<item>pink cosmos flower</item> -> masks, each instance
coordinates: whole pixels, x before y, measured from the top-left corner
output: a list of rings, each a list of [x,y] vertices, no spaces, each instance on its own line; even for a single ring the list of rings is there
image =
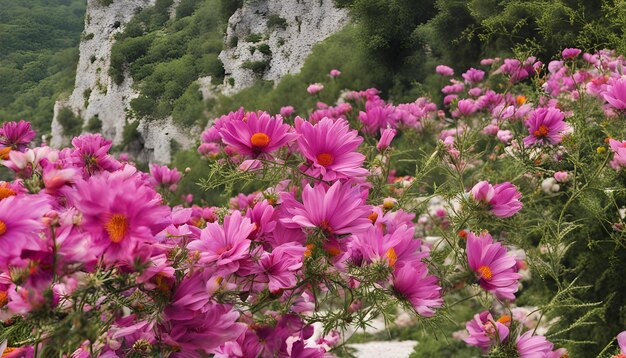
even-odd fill
[[[557,358],[561,357],[561,354],[552,351],[554,345],[543,336],[538,335],[533,337],[533,331],[528,331],[516,338],[516,347],[520,358],[536,358],[540,357],[544,358]]]
[[[284,106],[280,108],[280,112],[281,116],[285,117],[289,117],[294,111],[294,107],[292,106]]]
[[[314,188],[309,185],[304,187],[302,194],[302,203],[295,201],[291,195],[286,193],[281,194],[285,211],[292,215],[292,217],[281,218],[282,222],[289,227],[316,228],[320,229],[327,234],[338,235],[361,232],[368,229],[372,224],[368,216],[371,212],[371,208],[364,203],[359,187],[341,183],[337,181],[330,188],[318,183]]]
[[[474,68],[471,68],[461,75],[468,82],[472,83],[476,83],[481,82],[484,78],[485,72]]]
[[[254,226],[248,218],[243,217],[239,211],[234,211],[232,214],[225,217],[223,226],[216,222],[210,223],[203,229],[199,240],[192,241],[188,245],[188,249],[194,251],[198,251],[200,255],[199,263],[206,264],[214,264],[222,275],[237,271],[239,267],[239,261],[247,257],[251,241],[247,238],[254,231]]]
[[[514,300],[519,284],[519,280],[522,276],[517,272],[515,256],[507,253],[507,249],[498,242],[494,241],[489,233],[484,232],[477,236],[470,231],[467,238],[467,243],[466,250],[470,268],[476,273],[482,288],[492,293],[500,300]]]
[[[139,178],[135,168],[127,165],[124,170],[112,173],[103,173],[85,180],[79,181],[75,184],[76,190],[68,194],[75,207],[82,213],[83,217],[81,228],[91,236],[92,244],[91,249],[98,255],[104,255],[104,263],[113,264],[120,262],[131,263],[138,259],[138,253],[144,245],[155,242],[154,236],[167,227],[170,214],[170,208],[161,205],[161,197],[149,186]]]
[[[566,48],[562,50],[562,57],[565,59],[570,59],[575,58],[582,52],[580,49],[574,48]]]
[[[564,122],[564,113],[558,109],[550,107],[551,108],[539,108],[532,112],[531,116],[525,123],[530,135],[524,138],[524,145],[529,146],[536,144],[557,144],[561,142],[564,134],[569,128],[566,122]]]
[[[554,173],[554,179],[558,182],[562,182],[560,183],[566,182],[569,180],[569,176],[568,172],[564,171],[559,171]]]
[[[626,110],[626,77],[621,77],[621,78],[610,81],[606,88],[606,90],[603,95],[603,98],[608,102],[609,106],[619,111],[623,111]]]
[[[333,181],[339,179],[348,179],[367,176],[368,172],[362,165],[366,157],[356,150],[363,140],[358,134],[356,130],[350,130],[347,121],[341,119],[334,121],[328,118],[324,118],[314,126],[310,123],[297,119],[296,124],[296,130],[299,135],[298,145],[301,152],[310,162],[310,166],[305,170],[306,174],[316,177],[321,176],[323,180]]]
[[[463,99],[458,101],[457,106],[459,111],[462,115],[467,116],[473,114],[478,109],[474,100],[470,99]]]
[[[511,131],[509,130],[498,130],[496,136],[500,142],[507,144],[513,139],[513,135]]]
[[[396,134],[396,130],[391,128],[386,128],[388,129],[381,130],[381,137],[379,141],[378,140],[377,148],[379,151],[383,151],[387,148],[388,148],[391,142],[395,136]]]
[[[275,247],[271,253],[264,252],[259,261],[259,264],[262,270],[259,275],[256,276],[259,282],[268,282],[268,287],[271,293],[276,293],[283,289],[294,287],[297,283],[298,279],[296,275],[302,266],[306,248],[300,245],[288,243]]]
[[[310,94],[316,94],[320,92],[324,89],[324,85],[323,85],[319,83],[314,83],[316,84],[312,84],[307,87],[307,92]]]
[[[329,73],[330,76],[334,78],[339,76],[340,74],[341,76],[341,72],[337,69],[332,69]]]
[[[396,125],[395,108],[396,107],[375,101],[368,101],[366,104],[366,111],[359,112],[359,119],[363,124],[362,132],[370,134],[374,134],[382,128],[392,127],[393,129]]]
[[[436,276],[428,274],[427,264],[420,261],[409,263],[399,263],[394,272],[393,285],[394,290],[409,301],[413,306],[417,313],[425,317],[430,317],[435,313],[434,308],[443,306],[443,299],[441,296],[441,288],[438,284],[438,280]]]
[[[440,65],[436,66],[436,73],[437,73],[443,76],[450,76],[454,75],[454,70],[448,66],[444,65]]]
[[[617,339],[618,345],[620,349],[621,355],[622,355],[626,356],[626,331],[623,331],[617,335]],[[619,357],[617,358],[623,358],[621,357],[617,356]]]
[[[31,128],[30,123],[22,120],[18,122],[4,122],[0,128],[0,145],[4,147],[9,147],[14,150],[23,151],[34,137],[36,133]]]
[[[177,187],[177,183],[181,180],[182,174],[175,168],[171,169],[166,166],[161,166],[155,163],[150,167],[151,180],[149,181],[156,187],[161,186],[171,191],[176,191]]]
[[[275,151],[295,140],[298,136],[291,131],[291,127],[287,124],[283,124],[282,117],[278,116],[275,118],[264,112],[261,115],[251,112],[246,114],[245,120],[233,120],[225,123],[219,133],[224,143],[235,147],[240,154],[248,155],[256,157],[263,153],[270,153]]]
[[[497,184],[493,186],[486,181],[481,181],[474,186],[470,193],[473,200],[486,204],[490,212],[495,216],[503,218],[509,217],[521,210],[522,204],[519,200],[521,194],[514,185],[508,182]]]
[[[466,328],[469,333],[469,337],[463,339],[467,344],[481,348],[485,352],[489,349],[491,345],[498,342],[502,342],[509,336],[509,328],[503,323],[495,320],[489,311],[484,311],[475,315],[474,318],[466,323]]]
[[[0,270],[4,270],[8,273],[8,267],[11,262],[15,260],[20,260],[20,255],[24,249],[38,249],[37,243],[40,241],[39,234],[44,228],[43,216],[51,209],[48,197],[41,195],[13,195],[0,200]]]
[[[84,134],[71,140],[74,148],[71,154],[70,160],[77,168],[83,168],[84,176],[89,176],[101,171],[113,172],[119,169],[121,165],[114,157],[108,154],[113,142],[104,138],[99,134]]]

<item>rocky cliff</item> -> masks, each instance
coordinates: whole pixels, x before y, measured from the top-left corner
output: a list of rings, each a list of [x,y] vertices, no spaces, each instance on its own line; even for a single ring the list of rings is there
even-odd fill
[[[223,63],[226,75],[223,86],[211,86],[205,77],[198,81],[204,99],[218,92],[230,94],[252,85],[257,78],[278,81],[286,74],[298,72],[315,44],[342,28],[348,21],[347,11],[334,8],[333,0],[250,0],[234,13],[229,21],[224,42],[224,49],[219,56]],[[58,114],[62,108],[70,108],[83,122],[84,129],[90,121],[100,121],[102,134],[118,145],[124,141],[124,128],[135,120],[129,113],[130,100],[139,96],[130,75],[124,76],[124,81],[118,85],[108,75],[111,50],[117,33],[123,31],[124,27],[140,9],[154,5],[155,0],[88,0],[83,37],[80,44],[80,55],[74,89],[69,98],[60,98],[55,105],[51,145],[58,146],[66,145],[69,139],[59,121]],[[140,161],[166,163],[170,161],[172,142],[183,148],[191,147],[202,128],[180,128],[173,124],[171,117],[161,120],[141,121],[137,127],[138,140],[141,145],[136,154]],[[175,1],[172,7],[172,15],[179,1]]]

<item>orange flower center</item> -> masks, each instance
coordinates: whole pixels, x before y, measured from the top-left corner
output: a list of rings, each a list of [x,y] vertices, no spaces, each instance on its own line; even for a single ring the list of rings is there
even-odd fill
[[[9,159],[9,154],[11,150],[11,147],[5,147],[0,149],[0,159],[7,160]]]
[[[487,266],[483,265],[478,268],[478,270],[477,270],[481,278],[483,278],[487,280],[490,280],[492,277],[492,273],[491,269]]]
[[[324,166],[328,166],[332,164],[334,160],[333,156],[329,153],[322,153],[317,156],[317,160],[320,165]]]
[[[0,291],[0,308],[4,307],[8,302],[8,293],[4,291]]]
[[[341,248],[336,245],[332,245],[328,244],[330,245],[324,245],[324,250],[332,257],[334,257],[340,254],[341,252]]]
[[[13,190],[5,186],[0,186],[0,200],[4,199],[8,197],[17,195],[17,193]]]
[[[333,233],[333,229],[332,228],[327,220],[322,220],[319,225],[320,228],[326,233],[332,234]]]
[[[386,257],[387,257],[389,261],[389,265],[393,267],[397,261],[397,256],[393,247],[391,248],[389,248],[386,253]]]
[[[520,106],[527,102],[525,101],[527,100],[525,96],[520,95],[516,97],[516,102],[518,105],[519,106]]]
[[[257,132],[252,135],[250,139],[251,145],[258,148],[263,148],[267,146],[270,142],[270,137],[266,134],[261,132]]]
[[[167,279],[165,275],[161,273],[158,273],[155,278],[155,283],[157,287],[158,290],[165,293],[169,292],[170,288]]]
[[[6,357],[14,351],[18,349],[17,348],[9,347],[7,347],[2,354],[1,358],[2,357]]]
[[[372,212],[368,217],[372,222],[373,223],[375,223],[378,218],[378,214],[376,212]]]
[[[544,137],[548,135],[549,131],[548,127],[545,125],[541,125],[538,129],[533,132],[533,135],[538,138]]]
[[[5,222],[1,220],[0,221],[0,236],[4,235],[5,234],[7,230],[7,226]]]
[[[114,243],[120,243],[124,238],[127,232],[128,228],[128,221],[125,215],[121,214],[113,214],[109,220],[105,223],[104,227],[108,234],[110,239]]]
[[[511,322],[511,316],[507,315],[503,315],[496,321],[498,322],[507,325]]]
[[[310,257],[312,254],[312,250],[314,249],[314,245],[312,244],[307,244],[306,247],[306,249],[304,253],[304,257]]]

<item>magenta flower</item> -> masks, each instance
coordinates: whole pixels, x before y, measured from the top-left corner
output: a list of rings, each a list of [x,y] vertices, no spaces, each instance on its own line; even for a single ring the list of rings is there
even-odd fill
[[[316,228],[327,234],[336,235],[355,233],[367,230],[373,224],[368,217],[372,209],[364,203],[359,187],[341,183],[337,181],[330,188],[318,183],[314,188],[309,185],[304,187],[302,194],[302,203],[297,202],[289,194],[283,193],[281,197],[285,206],[285,211],[292,215],[292,217],[282,218],[281,221],[289,227]]]
[[[161,205],[161,197],[139,177],[134,167],[126,166],[124,170],[112,173],[104,173],[76,183],[76,190],[69,194],[74,205],[84,216],[80,227],[91,236],[92,243],[91,248],[96,256],[103,255],[105,263],[109,264],[124,263],[132,263],[140,257],[139,253],[144,245],[153,243],[155,235],[167,227],[170,211],[168,207]]]
[[[329,74],[331,77],[335,78],[339,76],[340,74],[341,76],[341,71],[340,71],[337,69],[332,69]]]
[[[530,135],[524,138],[524,145],[529,146],[536,144],[557,144],[561,142],[565,132],[569,130],[569,126],[564,121],[564,113],[558,109],[549,107],[551,108],[539,108],[532,112],[531,116],[525,123]]]
[[[474,113],[478,108],[474,100],[470,99],[463,99],[458,101],[457,106],[458,109],[461,114],[465,116],[468,116]]]
[[[289,117],[294,111],[294,107],[292,106],[284,106],[280,108],[280,115],[284,117]]]
[[[492,293],[500,300],[514,300],[521,276],[517,271],[515,256],[507,253],[507,249],[498,242],[494,241],[489,233],[483,232],[478,236],[471,232],[467,236],[467,242],[466,251],[470,268],[475,272],[478,278],[480,286],[484,289]]]
[[[539,357],[552,358],[557,358],[561,357],[561,353],[554,354],[553,349],[554,345],[543,336],[533,336],[533,331],[528,331],[516,338],[516,347],[520,358],[535,358]]]
[[[385,105],[385,103],[381,101],[366,101],[366,111],[359,112],[359,119],[363,124],[362,132],[369,134],[373,134],[377,132],[382,128],[386,128],[388,127],[395,128],[397,119],[395,113],[395,108],[391,105]]]
[[[15,150],[23,151],[34,137],[36,133],[31,128],[30,123],[22,120],[18,122],[4,122],[0,128],[0,146],[9,147]]]
[[[258,282],[268,282],[268,287],[271,293],[278,293],[280,290],[294,287],[298,283],[298,278],[296,275],[302,266],[306,248],[300,245],[288,243],[277,247],[270,253],[264,252],[259,261],[262,272],[256,276]]]
[[[99,134],[84,134],[71,140],[74,149],[71,154],[70,160],[75,167],[82,168],[85,176],[92,175],[98,172],[105,171],[112,172],[119,169],[122,165],[115,158],[108,153],[112,145],[112,142],[104,138]]]
[[[270,117],[270,115],[264,112],[258,116],[255,112],[250,112],[246,114],[245,120],[232,120],[225,123],[219,132],[225,144],[233,146],[241,154],[248,155],[256,157],[263,153],[270,153],[275,151],[295,140],[298,136],[291,131],[291,127],[287,124],[283,124],[282,117]]]
[[[150,167],[151,180],[149,181],[156,187],[162,187],[167,189],[171,191],[176,191],[177,187],[177,183],[181,180],[182,174],[175,168],[171,169],[166,166],[161,166],[155,163]]]
[[[316,94],[320,92],[324,89],[324,85],[323,85],[319,83],[314,83],[316,84],[312,84],[307,87],[307,92],[310,94]]]
[[[622,355],[626,355],[626,331],[622,331],[622,332],[618,334],[616,340],[617,338],[618,345],[620,349],[620,351]]]
[[[192,356],[196,357],[198,349],[208,355],[210,351],[229,341],[237,339],[246,329],[246,324],[238,323],[239,313],[235,311],[229,306],[212,302],[207,289],[207,275],[203,273],[197,273],[184,279],[176,290],[171,304],[165,308],[165,321],[162,326],[164,333],[164,342],[180,349],[178,357]]]
[[[472,83],[476,83],[480,82],[484,79],[485,73],[484,71],[473,68],[471,68],[461,75],[468,82]]]
[[[490,212],[495,216],[502,218],[504,218],[512,216],[520,210],[523,205],[519,200],[521,194],[514,185],[508,182],[497,184],[493,186],[486,181],[481,181],[472,188],[470,194],[472,199],[485,205]]]
[[[383,262],[388,266],[393,267],[397,264],[406,263],[417,263],[429,255],[421,250],[421,241],[414,239],[414,228],[411,222],[409,227],[405,222],[396,227],[392,227],[393,231],[385,234],[381,228],[382,224],[381,222],[378,227],[370,226],[368,230],[355,236],[351,244],[353,251],[358,251],[360,255],[367,263]],[[388,217],[384,220],[391,223],[393,219]],[[386,218],[380,217],[381,221]]]
[[[608,102],[609,106],[619,111],[623,111],[626,110],[626,77],[621,77],[621,78],[613,80],[607,85],[606,90],[603,95],[603,98]]]
[[[562,57],[565,59],[571,59],[575,58],[582,52],[580,49],[574,48],[566,48],[562,50]]]
[[[199,240],[192,241],[188,245],[188,249],[194,251],[198,251],[200,255],[199,263],[215,265],[221,274],[226,274],[234,272],[239,269],[239,261],[248,256],[251,241],[247,238],[254,231],[254,226],[248,218],[243,217],[239,211],[234,211],[232,214],[225,217],[223,226],[216,222],[210,223],[203,229]]]
[[[504,323],[494,320],[494,319],[489,311],[484,311],[475,315],[474,318],[466,323],[466,328],[470,336],[464,339],[467,344],[481,348],[485,353],[494,343],[502,342],[509,336],[509,328]]]
[[[328,118],[324,118],[314,126],[310,123],[302,121],[296,123],[296,129],[299,134],[298,141],[299,148],[303,155],[311,162],[305,173],[315,177],[321,176],[323,180],[330,181],[340,179],[347,179],[366,176],[368,172],[362,165],[366,157],[356,150],[363,140],[358,134],[356,130],[350,130],[347,121],[341,119],[334,121]]]
[[[377,147],[378,151],[383,151],[388,148],[391,142],[395,136],[396,134],[396,130],[391,128],[386,128],[388,129],[381,130],[381,137],[378,142]]]
[[[51,209],[48,197],[41,195],[12,195],[0,200],[0,270],[6,270],[8,273],[8,266],[15,260],[19,261],[21,253],[25,249],[37,249],[40,239],[39,235],[45,227],[43,220],[43,216]]]
[[[435,72],[443,76],[450,76],[454,75],[454,70],[448,66],[444,65],[438,65],[435,70],[437,71]]]
[[[426,263],[419,261],[409,263],[402,263],[397,266],[394,272],[393,285],[394,290],[410,302],[419,315],[426,317],[430,317],[435,313],[434,308],[443,306],[443,299],[441,296],[441,288],[438,284],[438,280],[436,276],[428,274],[428,268]]]

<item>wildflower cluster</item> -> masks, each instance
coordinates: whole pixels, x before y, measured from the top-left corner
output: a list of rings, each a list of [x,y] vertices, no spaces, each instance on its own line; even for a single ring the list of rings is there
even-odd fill
[[[562,330],[557,315],[562,309],[599,308],[599,303],[581,302],[572,269],[565,270],[570,236],[579,226],[570,210],[576,198],[587,198],[588,190],[602,190],[624,178],[626,163],[624,120],[626,97],[623,59],[607,51],[581,56],[577,49],[566,49],[561,60],[545,66],[535,59],[487,59],[455,80],[453,68],[441,65],[435,71],[448,79],[442,108],[426,98],[395,105],[382,99],[376,89],[346,92],[333,106],[320,102],[308,116],[296,116],[293,107],[285,107],[278,113],[235,111],[216,119],[203,131],[198,149],[212,173],[201,185],[231,194],[228,207],[171,204],[183,173],[154,163],[145,174],[126,158],[110,154],[111,142],[96,133],[73,138],[71,148],[29,147],[35,135],[27,122],[7,122],[0,129],[2,164],[14,173],[15,180],[0,183],[0,351],[5,357],[62,355],[116,357],[128,356],[193,357],[325,357],[341,349],[348,327],[364,328],[377,315],[390,321],[400,307],[422,323],[453,317],[455,305],[467,302],[477,314],[456,337],[494,357],[566,357],[567,351],[552,344],[568,341],[565,335],[587,322],[587,315]],[[604,206],[602,232],[617,253],[624,250],[625,225],[621,206],[626,205],[623,182],[604,202],[581,207]],[[552,299],[523,300],[534,308],[516,305],[527,289],[542,289],[541,278],[530,279],[533,271],[556,288]],[[311,96],[324,90],[323,84],[312,84],[307,90]],[[334,69],[330,81],[342,73]]]

